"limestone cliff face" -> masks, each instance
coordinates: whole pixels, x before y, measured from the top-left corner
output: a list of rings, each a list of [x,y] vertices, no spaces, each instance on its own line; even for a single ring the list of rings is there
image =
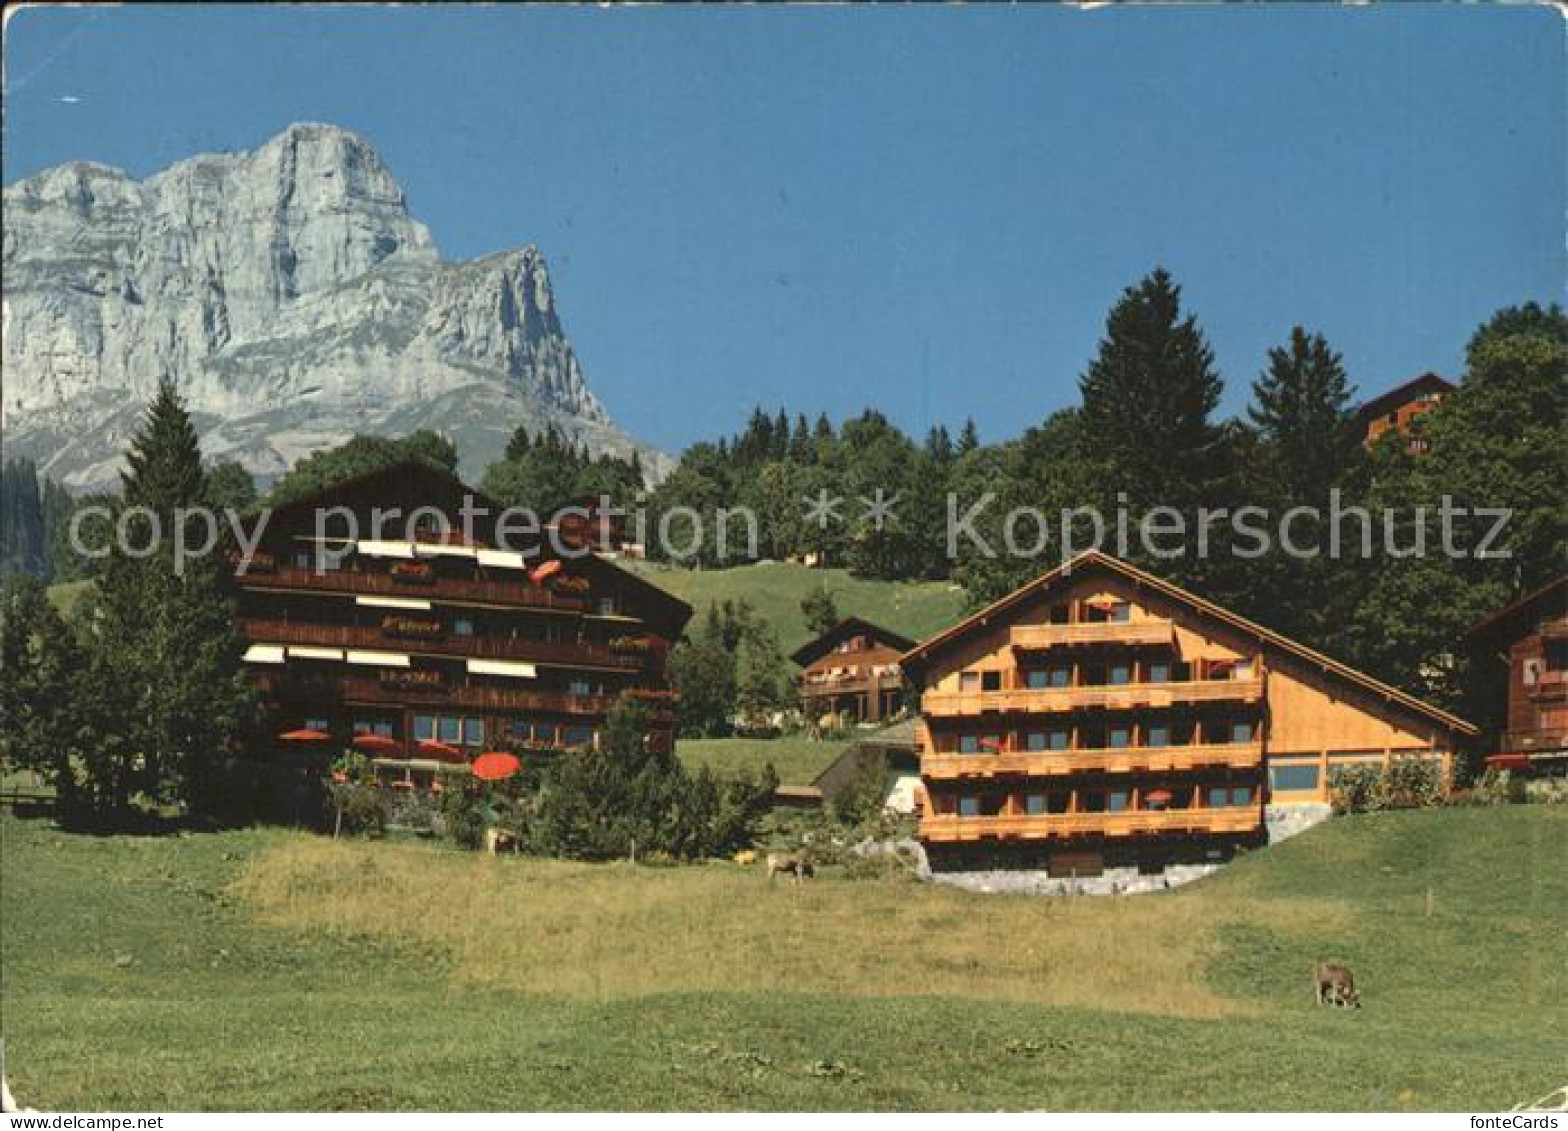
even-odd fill
[[[3,407],[6,455],[26,455],[76,491],[115,486],[123,446],[160,377],[173,377],[193,414],[210,459],[237,459],[263,477],[275,476],[303,454],[361,432],[398,433],[431,426],[457,442],[471,476],[497,456],[514,427],[553,424],[597,450],[627,454],[638,445],[614,426],[587,385],[558,315],[544,257],[532,246],[466,262],[442,262],[426,228],[410,216],[402,189],[364,139],[329,125],[295,125],[251,153],[197,156],[139,183],[119,170],[84,162],[58,167],[4,189]],[[644,462],[657,473],[667,458],[643,448]]]

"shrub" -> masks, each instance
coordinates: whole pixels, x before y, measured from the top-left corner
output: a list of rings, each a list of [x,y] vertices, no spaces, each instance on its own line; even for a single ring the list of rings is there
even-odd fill
[[[1568,804],[1568,778],[1550,778],[1525,783],[1525,795],[1528,802],[1536,804],[1561,805]]]
[[[387,799],[379,786],[369,782],[349,780],[335,781],[328,785],[329,800],[335,812],[334,835],[341,831],[357,834],[381,834],[385,829],[389,816]]]
[[[459,784],[455,781],[447,784],[441,795],[442,831],[447,838],[459,847],[470,850],[481,848],[488,825],[487,809],[483,795],[483,787],[473,782]]]
[[[1340,770],[1333,782],[1332,799],[1336,812],[1345,813],[1371,812],[1435,806],[1443,800],[1444,785],[1440,768],[1436,762],[1421,756],[1395,757],[1388,765],[1352,765]]]

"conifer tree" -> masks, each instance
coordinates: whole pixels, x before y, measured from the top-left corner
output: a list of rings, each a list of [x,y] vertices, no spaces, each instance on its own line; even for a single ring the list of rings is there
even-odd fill
[[[1252,384],[1254,402],[1247,415],[1270,450],[1274,472],[1286,497],[1293,503],[1326,503],[1328,489],[1341,481],[1360,449],[1350,428],[1352,391],[1339,354],[1330,348],[1322,334],[1310,334],[1299,325],[1292,329],[1289,346],[1270,348],[1267,368]]]

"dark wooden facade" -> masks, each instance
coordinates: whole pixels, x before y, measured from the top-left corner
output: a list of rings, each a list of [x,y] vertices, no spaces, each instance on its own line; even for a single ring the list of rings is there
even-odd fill
[[[1568,769],[1568,573],[1476,625],[1467,635],[1467,641],[1484,662],[1496,663],[1506,669],[1506,709],[1495,764],[1516,768]]]
[[[470,756],[487,749],[569,750],[598,744],[606,713],[624,691],[645,697],[651,708],[650,744],[671,748],[675,719],[666,659],[690,615],[689,605],[593,554],[556,556],[546,534],[520,535],[516,527],[496,529],[503,507],[428,464],[410,462],[348,482],[270,512],[256,556],[244,570],[235,555],[240,629],[247,643],[247,669],[263,694],[271,719],[262,745],[289,731],[322,731],[326,750],[341,750],[361,734],[380,734],[417,759],[420,740],[440,742]],[[462,530],[465,497],[480,514]]]
[[[857,617],[848,617],[793,653],[791,659],[803,669],[797,684],[801,711],[810,723],[829,716],[851,723],[876,722],[895,714],[904,703],[905,683],[898,660],[915,642]]]

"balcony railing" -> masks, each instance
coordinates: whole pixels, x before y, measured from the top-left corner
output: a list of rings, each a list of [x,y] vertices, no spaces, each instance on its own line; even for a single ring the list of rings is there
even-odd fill
[[[1210,768],[1246,769],[1258,767],[1263,759],[1261,742],[1246,743],[1032,752],[1012,751],[973,754],[927,753],[921,759],[921,773],[932,780],[983,779],[1002,776],[1040,777],[1094,772],[1117,773],[1152,771],[1183,771]]]
[[[433,710],[443,708],[503,712],[519,712],[603,717],[614,704],[616,696],[455,684],[438,684],[422,686],[385,686],[378,679],[347,675],[299,676],[270,672],[252,673],[252,680],[260,690],[287,701],[327,705],[339,703],[418,708],[426,706]],[[670,723],[674,717],[668,697],[649,694],[649,718],[656,723]]]
[[[922,698],[923,712],[930,716],[977,715],[986,712],[1050,713],[1086,708],[1126,709],[1166,707],[1179,704],[1203,702],[1256,702],[1264,694],[1264,677],[1243,679],[1206,680],[1041,689],[1016,689],[992,691],[926,691]]]
[[[1263,823],[1261,804],[1228,808],[1027,815],[1007,815],[964,817],[952,815],[924,816],[920,822],[920,836],[926,841],[946,843],[995,839],[1039,840],[1089,835],[1116,837],[1169,833],[1242,834],[1256,831]]]
[[[359,648],[424,655],[508,660],[516,662],[633,672],[642,671],[647,665],[647,656],[614,651],[604,645],[585,642],[552,642],[449,635],[438,639],[411,637],[371,627],[326,625],[241,617],[237,623],[241,634],[251,642],[329,647]]]
[[[1015,649],[1034,650],[1060,646],[1108,643],[1135,645],[1157,645],[1173,643],[1175,626],[1170,620],[1155,618],[1141,621],[1027,625],[1013,627],[1010,632],[1010,643]]]
[[[331,592],[355,595],[408,597],[451,602],[469,602],[559,612],[583,612],[587,606],[587,598],[560,594],[521,581],[500,581],[485,579],[436,577],[428,583],[412,583],[396,580],[387,573],[341,570],[321,572],[297,567],[282,567],[270,572],[252,572],[236,577],[236,584],[246,590]]]

